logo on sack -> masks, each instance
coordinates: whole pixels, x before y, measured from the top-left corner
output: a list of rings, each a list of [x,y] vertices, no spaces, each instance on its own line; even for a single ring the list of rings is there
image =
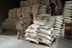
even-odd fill
[[[40,32],[42,31],[38,29],[39,33]]]

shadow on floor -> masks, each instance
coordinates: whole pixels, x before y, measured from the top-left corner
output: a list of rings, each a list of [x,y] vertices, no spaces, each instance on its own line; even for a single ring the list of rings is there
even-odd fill
[[[0,34],[1,35],[17,35],[17,30],[6,30],[4,31]]]
[[[58,39],[57,48],[72,48],[72,39],[68,39],[61,37]]]

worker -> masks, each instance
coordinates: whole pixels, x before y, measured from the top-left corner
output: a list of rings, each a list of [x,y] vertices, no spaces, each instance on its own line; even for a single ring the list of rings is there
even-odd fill
[[[30,15],[32,20],[31,19],[31,24],[33,24],[33,14]]]
[[[55,16],[56,14],[56,5],[50,1],[49,0],[49,5],[51,8],[51,16]]]
[[[22,14],[20,12],[18,19],[17,17],[17,22],[16,29],[18,30],[17,37],[19,40],[20,38],[21,35],[21,38],[24,38],[23,27],[23,23],[24,25],[22,18]]]

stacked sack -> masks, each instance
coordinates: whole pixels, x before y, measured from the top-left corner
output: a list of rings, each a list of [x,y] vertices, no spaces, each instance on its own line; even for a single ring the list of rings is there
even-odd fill
[[[30,2],[28,0],[26,1],[21,1],[20,4],[21,9],[22,7],[26,7],[30,5]]]
[[[42,0],[40,1],[43,6],[45,4],[45,0]]]
[[[64,22],[67,23],[71,23],[72,21],[72,16],[71,18],[72,14],[72,1],[67,1],[65,2],[66,4],[65,5],[63,14],[64,18]]]
[[[17,8],[17,17],[19,17],[19,15],[21,12],[22,8]]]
[[[14,8],[12,14],[12,18],[17,18],[17,8]]]
[[[49,21],[49,17],[52,15],[49,14],[38,14],[40,15],[36,15],[34,19],[35,20],[46,20],[48,22]]]
[[[35,4],[37,5],[32,5],[32,8],[31,13],[33,13],[34,17],[35,19],[35,17],[39,12],[39,4]]]
[[[40,26],[38,30],[37,28],[39,42],[47,44],[48,44],[50,47],[52,43],[52,39],[54,39],[53,36],[53,32],[54,28],[53,30],[53,25],[49,23],[46,22],[48,21],[42,20],[35,20],[34,23],[36,24],[40,24]]]
[[[38,15],[36,16],[36,19],[35,18],[33,22],[35,23],[29,26],[28,29],[25,31],[27,33],[25,34],[26,40],[30,40],[30,41],[33,41],[37,43],[41,42],[42,43],[48,44],[50,47],[55,38],[57,37],[54,34],[56,33],[53,32],[54,28],[53,28],[54,24],[51,23],[49,21],[52,21],[53,22],[53,20],[50,20],[52,17],[50,18],[50,16],[49,15],[47,16],[47,13],[46,16],[45,15],[44,16]],[[53,17],[55,19],[55,17]],[[50,19],[49,18],[50,18]]]
[[[64,38],[65,32],[65,25],[64,23],[61,31],[61,36],[63,36]]]
[[[40,10],[40,14],[46,14],[46,10],[47,6],[45,5],[41,5]]]
[[[11,8],[8,13],[8,18],[12,18],[12,16],[13,10]]]
[[[50,22],[53,26],[54,25],[56,17],[51,17],[50,15],[49,20],[49,24]]]
[[[48,14],[41,14],[39,15],[36,16],[37,21],[39,19],[45,22],[43,22],[44,24],[40,24],[40,26],[38,30],[37,29],[38,34],[39,42],[41,42],[49,45],[50,46],[56,37],[54,34],[56,33],[53,32],[54,28],[53,30],[54,22],[53,20],[55,20],[55,17],[52,17]],[[39,22],[41,23],[41,21]],[[40,17],[42,18],[39,18]],[[46,37],[47,37],[47,38],[46,39]]]
[[[16,29],[17,17],[17,8],[13,8],[12,17],[11,19],[8,19],[12,21],[11,22],[10,24],[12,29]]]
[[[55,26],[54,31],[56,35],[60,35],[62,26],[63,24],[63,16],[56,16]]]
[[[9,10],[8,17],[8,18],[4,20],[6,21],[2,23],[2,28],[9,29],[15,29],[16,28],[17,16],[17,8],[16,8]]]
[[[31,5],[39,4],[40,2],[40,0],[27,0],[30,4]]]
[[[38,24],[33,24],[31,25],[30,25],[26,31],[24,32],[26,32],[25,36],[26,38],[24,39],[29,40],[35,42],[38,44],[39,42],[38,37],[38,33],[35,31],[41,26]]]
[[[27,7],[23,7],[21,13],[22,11],[22,16],[23,14],[22,18],[24,22],[24,25],[23,26],[25,31],[26,29],[30,24],[31,20],[30,14],[31,10],[31,7],[29,6]]]

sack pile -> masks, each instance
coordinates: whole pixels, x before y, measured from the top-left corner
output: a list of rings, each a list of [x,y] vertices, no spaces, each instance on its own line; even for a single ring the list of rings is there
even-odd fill
[[[9,10],[8,17],[8,18],[4,20],[6,21],[2,23],[2,28],[9,29],[15,29],[16,28],[17,16],[17,8],[16,8]]]
[[[46,14],[46,10],[47,6],[45,5],[41,5],[40,10],[40,14]]]
[[[55,20],[55,17],[50,17],[50,16],[47,16],[47,13],[46,16],[40,16],[40,15],[37,15],[35,20],[35,18],[33,22],[35,23],[29,26],[28,29],[25,32],[27,33],[25,35],[26,38],[25,38],[26,40],[34,41],[34,42],[39,43],[40,41],[42,43],[48,44],[50,47],[54,39],[57,37],[55,36],[55,32],[53,32],[54,30],[53,26],[54,26],[54,23],[56,21],[50,20],[50,19],[54,19]],[[51,18],[49,19],[49,18]]]
[[[56,16],[55,26],[54,31],[56,35],[60,35],[62,26],[63,24],[63,16]]]
[[[56,17],[51,17],[50,15],[49,20],[49,24],[50,22],[53,26],[54,25]]]
[[[19,15],[21,12],[22,8],[17,8],[17,17],[19,17]]]
[[[23,7],[21,13],[22,11],[22,16],[23,14],[22,18],[24,22],[24,25],[23,26],[25,31],[30,24],[31,20],[30,14],[31,10],[31,7],[29,6],[27,7]]]
[[[37,29],[39,42],[47,44],[50,46],[51,46],[53,40],[51,39],[54,39],[53,33],[53,29],[52,24],[47,23],[46,25],[41,25],[39,29]]]
[[[34,17],[34,19],[36,15],[39,14],[39,6],[41,5],[37,4],[36,5],[32,5],[32,8],[31,13],[33,13]]]
[[[22,7],[26,7],[30,5],[30,2],[28,0],[26,1],[21,1],[20,4],[21,9]]]
[[[61,31],[61,36],[63,36],[64,38],[65,32],[65,25],[64,23]]]
[[[25,36],[26,38],[24,39],[28,40],[38,43],[39,43],[38,37],[38,33],[36,32],[37,28],[39,28],[40,25],[36,24],[31,24],[33,25],[30,25],[26,31],[24,32],[26,32]]]
[[[64,22],[67,23],[71,23],[72,21],[72,17],[71,19],[72,13],[72,1],[67,1],[65,2],[66,4],[65,5],[63,14],[64,18]]]

